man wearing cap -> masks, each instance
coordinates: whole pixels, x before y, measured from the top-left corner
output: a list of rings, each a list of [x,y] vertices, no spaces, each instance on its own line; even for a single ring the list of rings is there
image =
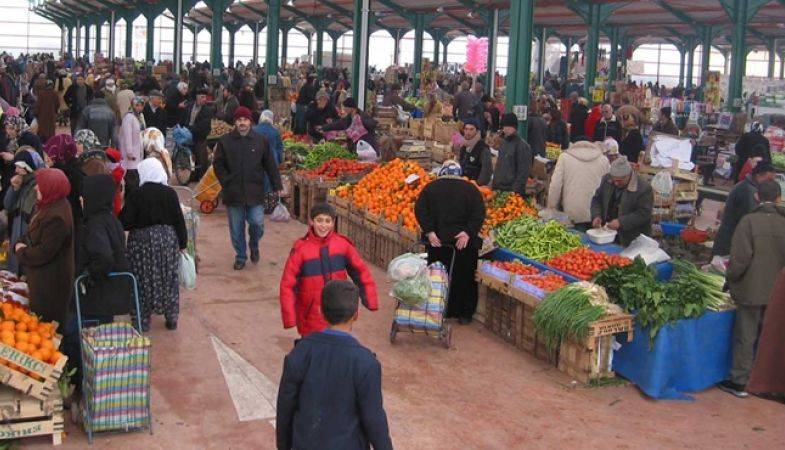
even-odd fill
[[[167,112],[162,106],[163,94],[158,90],[151,90],[148,103],[144,106],[143,114],[146,127],[153,127],[158,129],[165,133],[167,128],[168,121]]]
[[[738,224],[742,218],[758,206],[756,195],[759,185],[765,181],[774,180],[776,172],[773,166],[768,161],[760,161],[744,180],[738,183],[730,192],[723,208],[722,221],[715,237],[712,252],[713,256],[726,256],[730,254],[732,237]]]
[[[676,136],[679,136],[679,130],[673,121],[671,117],[672,111],[672,107],[664,107],[660,109],[658,122],[654,126],[652,131]]]
[[[530,172],[533,159],[531,147],[517,135],[518,118],[514,113],[505,113],[500,122],[503,135],[502,142],[494,172],[492,183],[492,190],[497,191],[515,192],[524,197],[526,185]]]
[[[70,122],[72,136],[77,131],[77,123],[83,111],[88,105],[93,98],[93,90],[85,84],[85,79],[83,74],[78,74],[76,77],[76,83],[69,86],[64,95],[64,102],[68,105],[70,112]]]
[[[653,192],[650,184],[638,176],[633,170],[626,157],[621,156],[610,165],[610,173],[604,177],[591,202],[592,227],[597,228],[605,226],[618,232],[617,238],[622,246],[627,246],[636,238],[642,234],[650,235],[653,209]]]
[[[468,118],[464,124],[463,129],[464,144],[459,150],[459,162],[463,170],[463,174],[471,180],[473,180],[480,186],[486,186],[490,184],[491,178],[493,173],[492,160],[490,149],[483,139],[481,139],[479,121],[475,118]]]
[[[246,266],[247,250],[250,250],[250,259],[255,264],[260,261],[259,242],[263,235],[264,203],[265,194],[264,181],[266,175],[275,191],[280,195],[283,188],[277,164],[266,139],[251,129],[252,121],[251,111],[245,107],[237,107],[234,116],[235,130],[221,137],[216,146],[213,163],[215,173],[221,185],[223,200],[227,208],[231,241],[236,254],[234,265],[234,270],[241,270]],[[248,225],[248,241],[246,244],[246,221]]]
[[[181,124],[190,130],[193,136],[195,162],[196,164],[195,179],[200,179],[209,166],[209,162],[206,139],[210,132],[211,126],[211,120],[215,115],[213,107],[207,104],[207,89],[201,88],[196,91],[196,98],[185,110],[181,120]]]

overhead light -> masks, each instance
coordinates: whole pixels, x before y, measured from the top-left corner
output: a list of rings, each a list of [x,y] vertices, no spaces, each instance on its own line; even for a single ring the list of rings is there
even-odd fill
[[[469,18],[473,18],[474,16],[473,11],[469,11],[467,14],[468,19]]]
[[[439,6],[436,10],[437,12],[442,13],[444,12],[444,8],[443,6]]]
[[[294,6],[294,0],[288,0],[287,5],[288,6]]]

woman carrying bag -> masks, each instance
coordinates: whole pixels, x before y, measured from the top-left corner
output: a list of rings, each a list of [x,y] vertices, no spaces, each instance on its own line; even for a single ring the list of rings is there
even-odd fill
[[[140,182],[140,187],[129,195],[126,203],[120,215],[125,230],[129,231],[127,247],[127,252],[132,270],[138,281],[141,313],[141,322],[143,331],[149,331],[151,314],[165,314],[167,330],[176,330],[179,311],[179,268],[180,258],[178,250],[185,250],[187,246],[188,236],[180,204],[176,192],[167,185],[167,175],[160,161],[152,157],[142,161],[138,167]]]

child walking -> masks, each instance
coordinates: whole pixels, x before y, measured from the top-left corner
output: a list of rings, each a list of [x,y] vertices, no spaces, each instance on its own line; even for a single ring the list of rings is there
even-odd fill
[[[328,281],[321,294],[322,313],[330,326],[325,331],[313,333],[300,340],[286,358],[278,393],[276,427],[278,450],[304,449],[341,450],[368,450],[371,446],[376,450],[393,450],[387,419],[383,406],[381,383],[381,366],[373,353],[362,345],[350,334],[358,313],[358,288],[349,281]]]
[[[303,336],[326,329],[328,325],[322,313],[321,294],[326,282],[332,280],[344,280],[351,278],[359,288],[359,295],[364,306],[373,312],[378,309],[376,285],[369,270],[352,243],[346,237],[334,231],[336,212],[329,204],[321,203],[313,206],[310,211],[309,229],[306,236],[296,241],[287,260],[280,284],[280,304],[284,328],[297,327],[298,333]]]

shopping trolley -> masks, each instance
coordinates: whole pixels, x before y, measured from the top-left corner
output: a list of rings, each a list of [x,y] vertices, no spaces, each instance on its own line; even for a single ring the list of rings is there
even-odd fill
[[[197,210],[196,206],[196,202],[198,195],[193,189],[185,186],[172,186],[178,196],[186,225],[188,236],[187,253],[191,256],[198,268],[197,234],[200,221],[199,214],[201,207]]]

